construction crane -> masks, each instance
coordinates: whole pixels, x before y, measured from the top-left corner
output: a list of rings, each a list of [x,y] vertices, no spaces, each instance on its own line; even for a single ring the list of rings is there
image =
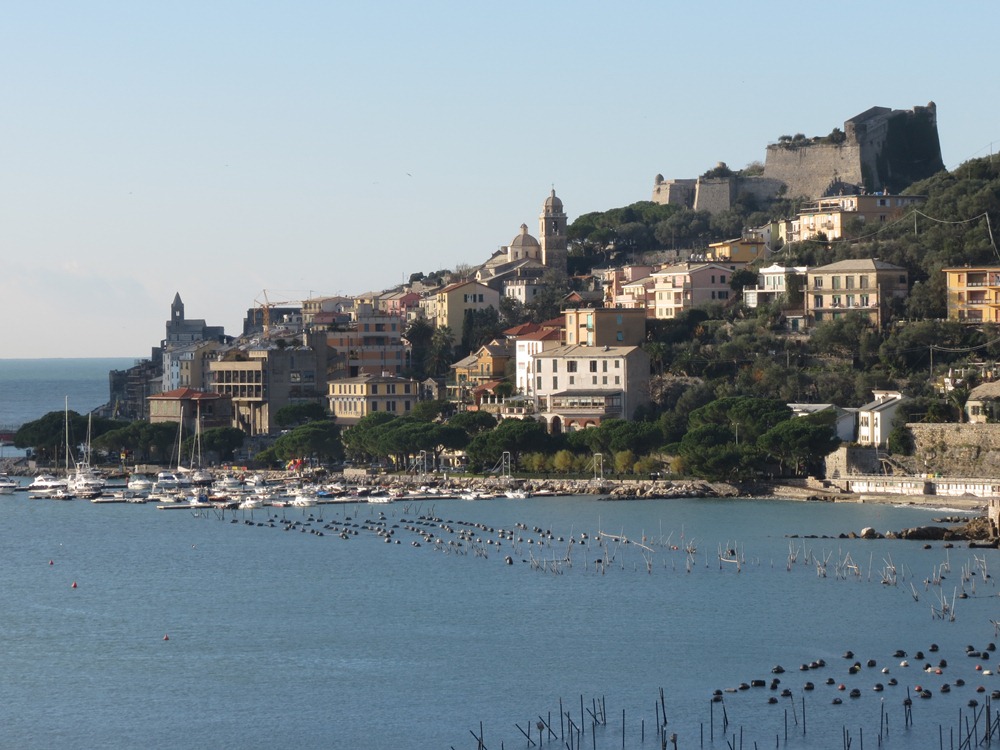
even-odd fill
[[[263,289],[260,297],[254,300],[256,306],[261,310],[261,314],[263,330],[263,335],[266,340],[270,335],[271,319],[271,309],[279,306],[292,304],[301,306],[301,301],[297,300],[285,300],[274,302],[270,301],[267,290]]]

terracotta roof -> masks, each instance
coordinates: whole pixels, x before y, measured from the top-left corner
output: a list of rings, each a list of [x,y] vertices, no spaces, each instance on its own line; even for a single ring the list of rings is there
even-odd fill
[[[201,391],[187,387],[164,392],[148,397],[151,399],[176,400],[207,400],[223,398],[223,394],[215,392]]]
[[[562,336],[562,330],[550,328],[535,331],[519,336],[518,335],[518,340],[529,341],[538,341],[561,340]]]
[[[540,329],[539,324],[528,322],[507,329],[502,332],[505,336],[517,337],[529,333],[537,331]]]

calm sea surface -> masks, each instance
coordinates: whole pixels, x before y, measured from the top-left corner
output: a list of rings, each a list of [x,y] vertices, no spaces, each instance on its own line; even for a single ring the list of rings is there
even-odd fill
[[[237,515],[31,499],[21,493],[0,502],[0,630],[3,636],[0,741],[4,747],[476,748],[481,725],[488,749],[527,747],[520,730],[544,717],[560,735],[559,703],[586,732],[573,747],[622,748],[655,748],[656,705],[663,687],[669,733],[677,733],[679,748],[753,747],[842,748],[846,731],[855,747],[876,747],[883,709],[889,726],[886,748],[948,748],[961,716],[973,725],[972,699],[982,708],[1000,679],[974,668],[997,672],[1000,656],[967,657],[967,643],[982,651],[996,639],[998,553],[908,542],[791,537],[787,535],[836,535],[870,526],[883,531],[931,522],[934,512],[870,505],[700,500],[605,502],[590,498],[421,502],[277,510]],[[710,703],[711,693],[762,678],[770,684],[777,663],[788,698],[765,687],[724,693],[724,703]],[[956,599],[955,620],[935,618],[933,610],[962,590],[963,566],[977,571],[963,585],[970,598]],[[847,649],[878,664],[849,675]],[[608,721],[593,734],[589,714],[599,699]],[[903,724],[907,688],[914,699],[912,728]],[[734,550],[743,563],[719,565],[719,550]],[[595,540],[601,532],[629,537],[640,544]],[[799,665],[822,659],[827,666],[802,673]],[[915,686],[931,688],[933,699],[916,700]],[[894,650],[907,650],[910,666],[902,668]],[[946,659],[942,675],[922,671]],[[514,540],[500,539],[499,529],[514,530]]]
[[[62,411],[68,402],[68,408],[83,415],[107,403],[109,399],[109,371],[129,368],[138,360],[132,358],[90,358],[86,359],[0,359],[0,427],[16,427],[39,418],[52,411]],[[6,456],[21,455],[20,451],[8,447],[3,449]]]
[[[109,371],[129,368],[138,360],[131,358],[89,358],[85,359],[0,359],[0,425],[18,425],[38,418],[51,411],[62,411],[68,397],[70,409],[83,415],[109,401]]]

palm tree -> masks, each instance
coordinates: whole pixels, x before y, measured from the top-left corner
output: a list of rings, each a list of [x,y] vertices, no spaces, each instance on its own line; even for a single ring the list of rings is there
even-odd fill
[[[432,375],[441,375],[446,371],[452,362],[452,351],[455,339],[454,334],[449,326],[443,326],[436,329],[433,334],[427,356],[427,370]]]

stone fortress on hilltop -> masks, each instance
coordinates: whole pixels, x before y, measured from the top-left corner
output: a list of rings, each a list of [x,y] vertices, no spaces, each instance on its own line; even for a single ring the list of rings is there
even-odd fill
[[[694,179],[664,179],[662,175],[656,175],[651,201],[666,205],[678,205],[714,213],[730,209],[742,198],[748,197],[760,203],[782,196],[815,199],[833,195],[884,192],[897,195],[914,182],[927,178],[944,168],[937,128],[935,103],[931,102],[924,106],[916,106],[911,110],[894,110],[884,107],[873,107],[847,120],[842,131],[836,128],[828,135],[814,138],[782,136],[777,142],[767,146],[763,173],[758,175],[733,174],[722,162],[705,176]]]

